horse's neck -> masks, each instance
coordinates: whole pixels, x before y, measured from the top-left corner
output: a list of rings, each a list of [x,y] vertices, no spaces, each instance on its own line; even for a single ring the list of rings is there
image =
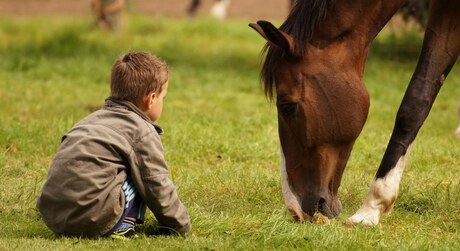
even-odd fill
[[[336,3],[332,9],[328,14],[326,19],[318,30],[313,40],[322,41],[320,40],[335,38],[351,32],[359,37],[362,45],[367,47],[400,7],[404,0],[336,0]]]
[[[368,0],[363,2],[368,2],[369,4],[364,12],[364,16],[363,18],[366,22],[366,26],[369,27],[368,35],[367,44],[370,44],[377,35],[388,22],[401,6],[404,0]]]
[[[315,30],[315,34],[310,42],[311,45],[318,48],[334,48],[334,44],[340,46],[349,54],[343,55],[347,60],[352,61],[358,77],[362,79],[368,52],[369,46],[372,41],[396,12],[402,4],[403,0],[336,0],[335,6],[329,10],[323,23]]]

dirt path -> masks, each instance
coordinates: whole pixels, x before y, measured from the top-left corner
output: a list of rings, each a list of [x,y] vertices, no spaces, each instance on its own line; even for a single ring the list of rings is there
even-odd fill
[[[0,16],[22,16],[20,17],[44,15],[79,16],[90,15],[90,0],[0,0]],[[228,15],[229,18],[248,19],[255,21],[259,19],[283,19],[288,13],[288,0],[232,0]],[[134,13],[140,13],[146,15],[160,15],[170,17],[186,17],[185,11],[191,0],[129,0],[130,9]],[[214,0],[203,0],[203,5],[198,12],[198,16],[203,16],[208,15],[208,12]]]

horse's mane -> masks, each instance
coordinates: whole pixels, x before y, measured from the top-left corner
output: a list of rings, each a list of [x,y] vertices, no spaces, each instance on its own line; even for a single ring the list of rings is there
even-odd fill
[[[326,16],[328,9],[333,6],[336,0],[297,0],[284,23],[280,27],[279,29],[291,35],[295,44],[294,50],[296,55],[305,55],[307,45],[313,37],[313,33],[321,21],[323,21]],[[266,52],[266,57],[261,74],[261,78],[264,83],[264,88],[266,96],[271,100],[273,100],[275,83],[274,74],[274,70],[277,66],[277,62],[284,56],[284,52],[277,47],[267,43],[262,51]]]

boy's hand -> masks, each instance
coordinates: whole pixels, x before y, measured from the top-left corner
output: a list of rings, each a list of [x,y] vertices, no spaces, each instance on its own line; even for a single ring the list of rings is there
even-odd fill
[[[146,231],[146,235],[164,235],[168,236],[172,235],[176,235],[185,237],[186,235],[186,233],[181,233],[175,229],[163,226],[158,226],[157,228]]]

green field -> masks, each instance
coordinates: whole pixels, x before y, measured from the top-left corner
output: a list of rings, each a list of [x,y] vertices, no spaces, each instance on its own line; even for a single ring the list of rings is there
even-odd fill
[[[0,19],[0,169],[3,177],[0,183],[0,250],[286,250],[294,249],[313,250],[460,250],[460,141],[452,135],[458,123],[456,108],[460,99],[460,67],[454,67],[418,137],[402,182],[401,191],[393,212],[373,228],[345,226],[345,221],[360,206],[379,164],[391,132],[396,111],[416,63],[422,36],[420,32],[403,33],[384,29],[373,45],[366,68],[365,81],[371,95],[371,108],[367,123],[354,148],[339,193],[344,208],[342,214],[328,225],[300,224],[294,222],[286,211],[281,195],[276,114],[275,106],[265,99],[259,80],[260,53],[265,41],[247,26],[247,21],[178,20],[150,17],[131,17],[125,31],[115,34],[91,30],[86,18],[57,18]],[[119,55],[132,50],[148,51],[158,55],[170,64],[172,73],[163,116],[158,122],[165,130],[163,141],[172,178],[192,218],[193,232],[185,238],[142,235],[139,239],[123,242],[105,239],[93,240],[70,238],[57,239],[41,220],[35,206],[36,197],[46,177],[49,165],[64,133],[75,123],[102,105],[109,92],[110,66]],[[139,230],[148,232],[157,222],[150,212],[146,224]]]

